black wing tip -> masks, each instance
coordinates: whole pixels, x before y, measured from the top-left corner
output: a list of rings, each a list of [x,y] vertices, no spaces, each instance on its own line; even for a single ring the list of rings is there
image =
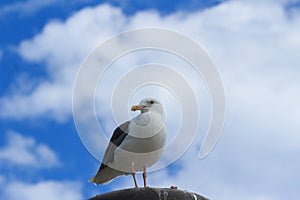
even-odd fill
[[[109,166],[103,163],[102,162],[98,171],[99,172],[104,169],[108,167]]]

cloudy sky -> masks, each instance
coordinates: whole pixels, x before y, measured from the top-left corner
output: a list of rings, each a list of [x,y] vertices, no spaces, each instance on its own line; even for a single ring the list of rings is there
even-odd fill
[[[1,1],[0,8],[0,199],[14,200],[22,198],[31,200],[48,199],[80,200],[94,196],[95,194],[134,186],[131,177],[122,176],[107,185],[95,186],[86,181],[97,171],[99,162],[95,157],[101,157],[107,142],[96,144],[100,155],[93,155],[86,149],[77,133],[74,122],[72,110],[72,95],[74,82],[80,66],[92,50],[111,37],[123,31],[146,27],[157,27],[170,29],[181,33],[192,39],[204,48],[217,67],[222,78],[226,95],[226,119],[221,137],[214,149],[205,159],[198,159],[198,152],[208,126],[210,117],[210,99],[203,80],[195,75],[190,67],[179,59],[162,52],[142,51],[132,55],[125,56],[114,63],[99,83],[96,99],[97,116],[105,134],[109,137],[116,123],[111,112],[111,92],[119,80],[134,67],[150,62],[161,63],[175,70],[188,80],[196,94],[200,119],[198,132],[192,144],[176,162],[162,169],[151,172],[148,177],[149,185],[155,187],[168,187],[176,184],[179,188],[196,192],[212,199],[257,200],[297,199],[300,195],[298,187],[300,183],[300,105],[300,58],[300,2],[296,0],[231,0],[148,1],[107,1],[81,0],[76,2],[52,0],[29,0],[25,1]],[[166,108],[168,135],[168,144],[173,142],[180,118],[180,107],[176,98],[163,88],[156,86],[148,86],[136,92],[126,103],[135,103],[144,95],[161,98]],[[142,183],[140,176],[137,180]]]

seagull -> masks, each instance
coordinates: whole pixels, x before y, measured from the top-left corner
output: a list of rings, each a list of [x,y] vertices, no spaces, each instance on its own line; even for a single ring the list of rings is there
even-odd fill
[[[139,171],[143,171],[143,177],[144,187],[147,187],[146,179],[147,175],[146,170],[158,161],[162,154],[166,141],[166,132],[163,106],[158,100],[151,98],[146,98],[140,101],[139,105],[135,105],[131,107],[131,111],[141,110],[140,114],[133,118],[133,119],[122,124],[115,129],[106,150],[100,167],[97,173],[88,180],[96,185],[108,183],[118,176],[131,174],[133,178],[135,187],[138,187],[135,174]]]

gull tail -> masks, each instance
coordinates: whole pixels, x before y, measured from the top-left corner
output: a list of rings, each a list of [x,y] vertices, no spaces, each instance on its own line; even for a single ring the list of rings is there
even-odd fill
[[[113,179],[121,175],[127,174],[126,173],[114,169],[109,167],[107,167],[100,169],[97,173],[97,174],[92,177],[87,181],[90,182],[91,182],[95,184],[95,185],[102,184],[106,184],[110,183]]]

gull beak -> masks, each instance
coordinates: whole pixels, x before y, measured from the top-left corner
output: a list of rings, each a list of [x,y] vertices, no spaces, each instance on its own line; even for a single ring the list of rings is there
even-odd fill
[[[131,107],[131,111],[143,110],[144,108],[144,106],[140,105],[135,105]]]

